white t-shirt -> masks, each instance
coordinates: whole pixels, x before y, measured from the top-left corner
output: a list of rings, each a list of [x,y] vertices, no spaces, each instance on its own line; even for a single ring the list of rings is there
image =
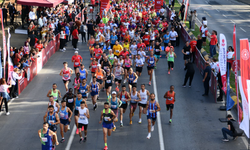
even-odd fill
[[[144,62],[141,57],[140,59],[136,58],[135,63],[136,63],[136,67],[140,66],[138,65],[143,65],[144,63]]]
[[[150,40],[155,40],[155,32],[150,32]]]
[[[86,107],[83,109],[80,108],[79,111],[79,116],[80,114],[78,121],[78,123],[85,124],[85,125],[88,124],[88,120],[87,116],[84,115],[85,112],[87,115],[87,108]]]
[[[129,35],[131,38],[132,40],[134,37],[134,30],[130,31],[132,30],[129,30]]]
[[[7,90],[9,87],[9,85],[0,85],[0,92],[7,92]]]
[[[142,57],[140,58],[144,61],[142,62],[145,62],[145,57],[143,56],[147,54],[143,51],[138,51],[138,54]]]
[[[171,31],[169,32],[170,36],[170,40],[171,40],[175,41],[176,39],[175,35],[176,37],[178,35],[176,31]]]
[[[227,59],[232,59],[234,54],[234,52],[228,52],[227,55]]]
[[[123,23],[126,27],[128,30],[129,22],[124,22],[126,23]]]
[[[161,11],[159,12],[164,13],[165,11],[165,9],[163,8],[159,10]]]

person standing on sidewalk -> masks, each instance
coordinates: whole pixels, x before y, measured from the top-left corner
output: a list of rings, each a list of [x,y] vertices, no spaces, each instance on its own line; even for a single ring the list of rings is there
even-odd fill
[[[211,74],[211,68],[208,62],[206,62],[206,67],[203,74],[203,84],[204,82],[205,93],[201,96],[208,96],[209,90],[209,82]]]
[[[73,31],[72,34],[72,44],[74,48],[74,50],[78,50],[77,46],[78,42],[79,36],[78,28],[75,26]]]
[[[9,115],[10,114],[8,110],[8,102],[10,98],[10,97],[7,91],[9,87],[10,89],[11,85],[12,84],[8,85],[7,84],[4,78],[2,78],[0,82],[0,97],[1,95],[0,100],[0,113],[2,108],[3,103],[4,101],[5,105],[6,115]]]
[[[212,35],[208,37],[211,39],[210,44],[210,56],[213,57],[216,53],[216,45],[218,44],[217,35],[217,31],[213,30],[212,33]]]
[[[192,19],[192,23],[191,21],[192,28],[191,26],[192,29],[190,30],[195,31],[195,25],[197,17],[197,14],[196,10],[194,10],[192,16],[193,14]]]
[[[2,9],[3,16],[3,20],[5,25],[7,26],[7,10],[4,5]]]
[[[192,82],[195,71],[195,70],[192,63],[191,62],[189,58],[188,62],[185,67],[184,70],[187,70],[184,81],[184,84],[181,86],[186,87],[186,84],[189,78],[189,87],[191,87]]]
[[[65,52],[66,50],[65,46],[66,40],[66,35],[65,28],[63,27],[61,28],[60,37],[60,50],[61,52]]]
[[[185,8],[184,0],[182,3],[181,9],[180,7],[181,20],[185,19],[184,18]],[[191,12],[192,12],[192,11],[191,10]]]

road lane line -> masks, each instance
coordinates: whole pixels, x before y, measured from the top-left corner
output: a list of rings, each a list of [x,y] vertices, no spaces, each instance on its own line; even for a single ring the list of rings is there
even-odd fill
[[[70,138],[69,139],[66,147],[65,150],[70,150],[72,144],[76,131],[77,127],[76,129],[76,126],[74,122],[74,126],[70,135]],[[90,82],[91,84],[92,81],[92,76]],[[87,92],[87,98],[88,96],[89,92],[88,94]],[[90,73],[90,75],[91,75],[91,74]]]
[[[227,18],[227,16],[223,14],[222,15]]]
[[[217,9],[216,10],[217,12],[221,12]]]
[[[165,150],[164,145],[164,143],[162,131],[161,119],[160,112],[158,112],[157,120],[158,124],[157,122],[158,127],[159,141],[160,146],[160,150]],[[155,74],[153,70],[153,76],[152,74],[153,78],[153,87],[156,101],[158,102],[158,97],[156,83]]]
[[[235,24],[236,23],[232,20],[230,20],[231,22]]]
[[[240,27],[241,30],[245,32],[247,32],[242,28]]]
[[[209,13],[205,11],[203,12],[206,13],[211,19],[211,15],[209,15]]]

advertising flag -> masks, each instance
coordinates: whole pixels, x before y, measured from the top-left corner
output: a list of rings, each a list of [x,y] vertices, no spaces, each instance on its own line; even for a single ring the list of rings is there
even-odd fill
[[[6,40],[4,27],[3,22],[3,17],[2,10],[0,7],[0,14],[2,26],[2,30],[3,40],[3,47],[2,51],[3,55],[3,59],[4,73],[3,77],[5,77],[5,73],[6,61],[6,54],[7,50],[6,45]]]
[[[222,88],[225,94],[226,94],[227,87],[226,84],[226,78],[227,62],[227,42],[224,34],[220,34],[220,43],[219,58],[219,63],[221,75],[222,84],[223,86]]]
[[[10,57],[10,39],[11,37],[10,30],[8,27],[8,36],[7,43],[8,57],[8,82],[11,78],[11,74],[13,71],[14,67],[12,61]]]
[[[227,74],[227,92],[226,97],[227,95],[226,107],[227,111],[233,107],[235,103],[231,97],[230,94],[230,87],[229,72],[229,67],[228,65]]]

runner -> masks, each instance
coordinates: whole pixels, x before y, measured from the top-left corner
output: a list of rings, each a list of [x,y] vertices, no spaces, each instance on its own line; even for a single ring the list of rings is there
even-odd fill
[[[118,58],[120,53],[123,49],[123,47],[118,43],[120,42],[116,41],[114,46],[113,47],[113,54]]]
[[[132,118],[134,115],[134,113],[137,107],[137,103],[140,101],[141,101],[140,93],[136,91],[136,86],[133,86],[132,88],[132,92],[130,93],[131,97],[130,104],[130,116],[129,114],[130,120],[130,124],[132,124]]]
[[[144,43],[146,46],[146,51],[148,51],[150,47],[150,36],[147,31],[144,36],[142,38],[144,42]]]
[[[79,120],[78,116],[80,107],[80,104],[83,100],[86,104],[86,102],[83,98],[82,100],[82,94],[80,93],[78,93],[76,98],[74,98],[75,109],[74,113],[75,117],[74,116],[75,120],[75,124],[77,128],[76,133],[77,134],[79,134],[78,125],[78,118]],[[87,108],[87,105],[86,106]]]
[[[87,138],[87,134],[88,120],[90,117],[88,108],[85,107],[85,101],[81,101],[79,110],[78,119],[79,117],[78,122],[78,128],[79,132],[80,140],[79,142],[81,143],[82,141],[86,142]],[[84,131],[84,140],[82,136],[82,135],[82,131]]]
[[[143,51],[143,48],[139,48],[138,54],[140,55],[142,60],[143,60],[144,63],[145,61],[146,56],[147,58],[145,51]]]
[[[83,60],[81,56],[79,54],[78,56],[78,51],[75,51],[75,55],[72,56],[71,60],[74,64],[74,69],[76,74],[77,73],[76,69],[78,68],[79,70],[80,64],[81,64]]]
[[[134,71],[133,73],[133,69],[131,68],[130,67],[129,72],[127,76],[128,79],[129,93],[131,93],[132,87],[135,86],[136,88],[137,84],[138,76],[137,75]]]
[[[107,72],[104,78],[105,82],[105,86],[107,98],[107,100],[111,98],[111,93],[112,83],[114,83],[114,78],[115,78],[114,74],[110,72],[110,69],[107,69]]]
[[[148,72],[149,77],[150,75],[149,81],[149,85],[151,85],[151,83],[153,71],[155,64],[155,59],[156,61],[155,55],[154,57],[152,50],[150,53],[150,56],[146,58],[146,63],[149,65],[147,66]]]
[[[87,100],[87,93],[89,93],[90,89],[89,85],[86,84],[86,79],[83,79],[82,82],[77,85],[78,89],[79,89],[78,93],[81,93],[83,99]]]
[[[74,79],[74,84],[73,82],[74,90],[74,94],[77,94],[77,92],[79,88],[79,87],[76,86],[81,82],[80,75],[79,71],[76,75],[76,77]]]
[[[141,74],[144,64],[144,62],[140,55],[141,54],[138,54],[136,60],[135,61],[135,65],[133,66],[136,66],[136,72],[137,76],[141,76]]]
[[[91,70],[92,77],[96,75],[95,74],[97,68],[98,62],[97,63],[96,58],[92,58],[92,61],[89,67]]]
[[[63,63],[64,67],[65,68],[61,69],[60,74],[61,77],[62,75],[62,80],[63,80],[66,91],[67,93],[68,91],[68,85],[70,81],[71,83],[70,77],[73,73],[73,70],[72,69],[68,67],[68,63],[66,62]]]
[[[51,94],[49,97],[49,101],[48,106],[52,105],[54,108],[54,112],[58,113],[59,111],[60,106],[55,100],[54,102],[54,98]]]
[[[124,69],[122,68],[120,62],[119,64],[118,62],[117,67],[114,68],[113,72],[115,76],[116,91],[119,92],[119,88],[121,84],[122,78],[123,73],[124,75]]]
[[[73,89],[71,88],[69,88],[69,92],[66,93],[62,99],[63,100],[65,100],[66,97],[66,105],[69,109],[70,107],[70,109],[72,113],[71,113],[68,114],[69,117],[71,114],[73,114],[73,110],[75,105],[74,102],[74,98],[76,98],[76,95],[73,94]],[[70,130],[70,124],[71,120],[69,121],[68,130]]]
[[[104,58],[103,56],[103,61],[101,63],[102,69],[104,69],[104,71],[107,71],[107,69],[111,69],[111,65],[110,61],[109,61],[107,56],[105,56]]]
[[[123,127],[123,115],[126,111],[127,107],[128,104],[126,103],[131,100],[129,99],[131,99],[129,94],[126,90],[126,85],[122,85],[122,91],[116,96],[119,97],[122,102],[122,104],[119,108],[120,112],[120,126]]]
[[[109,49],[109,54],[107,56],[109,61],[111,65],[111,68],[114,68],[113,64],[114,66],[114,62],[115,58],[113,53],[112,55],[112,49]]]
[[[117,130],[116,129],[115,122],[119,121],[118,120],[117,116],[118,118],[118,109],[122,104],[121,100],[115,96],[117,96],[117,93],[114,91],[113,90],[111,98],[108,99],[108,101],[111,105],[111,109],[114,113],[116,116],[114,120],[113,121],[113,131]]]
[[[124,78],[124,83],[126,83],[128,74],[129,71],[131,66],[132,66],[132,62],[130,58],[129,59],[129,55],[126,55],[126,59],[125,57],[123,67],[125,71]]]
[[[160,106],[158,102],[156,102],[155,98],[155,94],[153,93],[150,94],[150,99],[147,103],[146,109],[144,109],[144,114],[145,113],[146,113],[145,111],[147,111],[148,128],[148,134],[147,139],[150,139],[151,137],[151,132],[154,131],[154,127],[157,117],[157,112],[161,110]],[[152,127],[151,125],[152,123]]]
[[[136,58],[137,52],[137,48],[136,41],[133,41],[133,43],[130,47],[131,56],[133,57],[131,57],[132,63],[132,65],[135,58]]]
[[[99,93],[100,85],[97,81],[96,77],[94,75],[92,83],[90,84],[90,88],[91,88],[90,92],[92,99],[93,107],[94,105],[93,109],[96,110],[97,106],[96,99],[97,101],[97,97]]]
[[[149,91],[145,89],[145,84],[143,84],[142,83],[140,92],[141,102],[140,100],[138,104],[139,108],[139,119],[138,123],[141,124],[142,121],[141,116],[142,112],[146,111],[144,110],[146,107],[148,99],[148,95],[149,97],[150,95]]]
[[[79,65],[81,66],[79,70],[80,76],[80,78],[81,80],[86,79],[87,81],[88,73],[87,68],[86,70],[84,64]]]
[[[103,78],[105,74],[105,72],[102,68],[101,70],[101,65],[99,64],[98,63],[95,75],[98,83],[99,83],[100,86],[99,87],[100,90],[104,88],[103,85]],[[99,98],[99,93],[98,96]]]
[[[176,58],[177,57],[175,53],[174,51],[173,53],[173,48],[170,48],[170,53],[169,51],[167,55],[168,65],[168,74],[170,74],[170,70],[173,70],[174,64],[174,58]]]
[[[60,90],[57,89],[57,85],[58,84],[54,83],[53,82],[52,89],[48,91],[47,96],[48,97],[50,97],[52,94],[54,101],[56,101],[58,104],[58,95],[61,99],[61,94]]]
[[[49,129],[49,124],[46,122],[43,123],[43,128],[38,130],[38,134],[42,145],[42,150],[53,150],[55,149],[54,145],[59,145],[59,142],[58,142],[56,133]]]
[[[164,98],[166,98],[166,102],[167,112],[170,108],[170,118],[169,123],[172,123],[172,119],[173,113],[174,104],[176,100],[175,96],[176,94],[174,91],[174,87],[172,84],[170,87],[170,90],[165,93]]]
[[[62,143],[65,142],[63,130],[64,130],[65,134],[68,130],[69,122],[71,121],[72,113],[72,112],[69,107],[66,107],[66,102],[67,101],[63,100],[61,102],[61,107],[59,112],[60,120],[60,131],[62,139],[60,142]]]
[[[112,110],[110,109],[109,108],[109,103],[107,102],[104,103],[104,108],[101,112],[101,115],[99,123],[102,123],[102,124],[104,139],[105,146],[103,150],[107,150],[108,149],[107,144],[107,135],[110,136],[111,136],[113,124],[113,120],[117,117],[116,116]],[[102,122],[103,119],[103,123]]]
[[[186,42],[184,48],[183,46],[182,52],[184,56],[183,58],[184,60],[184,69],[186,65],[186,62],[187,64],[189,59],[191,59],[190,56],[190,55],[192,52],[191,45],[190,47],[189,42]]]
[[[154,47],[155,48],[154,55],[156,59],[155,68],[156,70],[157,67],[156,66],[159,60],[161,55],[160,54],[162,50],[162,49],[160,44],[157,40],[156,43]]]
[[[48,110],[45,114],[43,118],[44,120],[44,122],[48,122],[49,126],[49,129],[56,133],[57,131],[57,124],[60,124],[60,120],[58,114],[54,112],[54,107],[55,106],[51,105],[49,107],[48,105]]]

